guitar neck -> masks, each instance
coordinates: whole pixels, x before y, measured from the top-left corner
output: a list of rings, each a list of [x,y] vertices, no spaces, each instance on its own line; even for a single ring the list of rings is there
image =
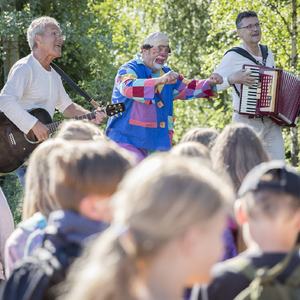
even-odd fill
[[[57,130],[59,126],[63,121],[57,121],[52,123],[46,124],[46,125],[49,130],[50,135],[51,134],[57,131]],[[74,119],[79,120],[83,120],[88,119],[86,120],[91,120],[95,118],[95,112],[93,112],[80,116],[75,117]]]

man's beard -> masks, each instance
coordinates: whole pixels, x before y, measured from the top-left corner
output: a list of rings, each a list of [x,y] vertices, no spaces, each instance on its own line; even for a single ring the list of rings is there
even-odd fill
[[[153,61],[153,69],[157,70],[161,70],[164,64],[163,62],[163,64],[159,63],[156,62],[157,58],[156,57]]]

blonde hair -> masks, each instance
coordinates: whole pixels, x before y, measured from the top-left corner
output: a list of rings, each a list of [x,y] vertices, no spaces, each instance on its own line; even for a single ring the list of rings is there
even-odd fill
[[[92,194],[110,195],[114,193],[120,181],[126,172],[131,166],[130,160],[118,148],[107,142],[83,141],[74,141],[66,143],[62,148],[54,150],[49,159],[50,161],[50,186],[49,188],[51,196],[58,202],[63,209],[69,209],[77,211],[81,200],[86,196]]]
[[[102,132],[94,125],[87,122],[76,120],[70,120],[62,122],[62,126],[57,135],[57,139],[49,139],[37,147],[30,156],[28,168],[26,174],[25,188],[22,218],[24,220],[29,218],[37,212],[41,212],[46,218],[52,211],[60,208],[60,204],[52,199],[49,194],[49,170],[51,165],[49,165],[49,154],[55,149],[62,147],[66,143],[62,140],[88,140],[99,137],[102,138],[103,136]]]
[[[62,124],[59,130],[56,135],[56,138],[61,138],[65,140],[92,140],[96,138],[104,138],[104,134],[103,133],[97,126],[90,122],[81,120],[67,120],[62,123]]]
[[[216,129],[212,128],[206,128],[196,127],[188,130],[182,137],[180,143],[193,141],[196,142],[200,143],[206,146],[210,149],[212,148],[214,144],[217,137],[218,137],[219,133]]]
[[[228,200],[232,197],[231,190],[210,170],[206,168],[195,168],[191,159],[187,158],[178,159],[177,157],[159,154],[147,159],[130,172],[124,180],[114,198],[115,208],[114,224],[98,238],[88,254],[77,263],[69,273],[69,280],[64,287],[70,291],[61,299],[71,300],[83,299],[88,300],[125,300],[134,299],[132,292],[132,283],[137,273],[137,265],[145,259],[153,257],[166,243],[186,232],[192,225],[204,223],[213,216],[224,209]]]
[[[239,123],[227,125],[218,137],[212,150],[213,156],[212,155],[213,167],[217,172],[224,172],[224,174],[228,174],[236,191],[238,190],[244,178],[251,169],[262,162],[269,161],[269,157],[263,147],[261,140],[250,126]]]
[[[27,219],[34,215],[36,212],[40,212],[47,217],[54,210],[59,209],[59,205],[53,199],[49,194],[49,170],[50,166],[49,161],[49,154],[55,149],[57,149],[63,146],[63,142],[58,140],[49,139],[38,146],[32,153],[29,159],[29,163],[26,174],[25,187],[24,197],[23,202],[23,212],[22,216],[23,220]]]
[[[191,142],[186,142],[178,144],[172,148],[170,152],[173,154],[183,156],[198,158],[209,161],[211,160],[209,150],[205,145],[195,142],[189,141]]]

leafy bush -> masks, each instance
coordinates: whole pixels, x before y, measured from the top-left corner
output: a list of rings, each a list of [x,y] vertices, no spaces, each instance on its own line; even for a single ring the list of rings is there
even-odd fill
[[[8,203],[10,207],[14,218],[15,224],[19,223],[21,220],[22,210],[22,206],[23,190],[16,175],[12,173],[5,176],[1,177],[0,178],[0,185],[8,201]]]

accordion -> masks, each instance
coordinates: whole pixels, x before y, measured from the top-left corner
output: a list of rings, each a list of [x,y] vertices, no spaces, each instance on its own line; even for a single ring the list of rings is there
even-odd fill
[[[269,116],[273,121],[282,126],[295,126],[296,119],[300,112],[300,80],[294,75],[279,69],[270,68],[257,65],[244,65],[243,68],[251,72],[251,76],[255,78],[255,83],[251,86],[242,85],[241,89],[239,113],[254,116]]]

